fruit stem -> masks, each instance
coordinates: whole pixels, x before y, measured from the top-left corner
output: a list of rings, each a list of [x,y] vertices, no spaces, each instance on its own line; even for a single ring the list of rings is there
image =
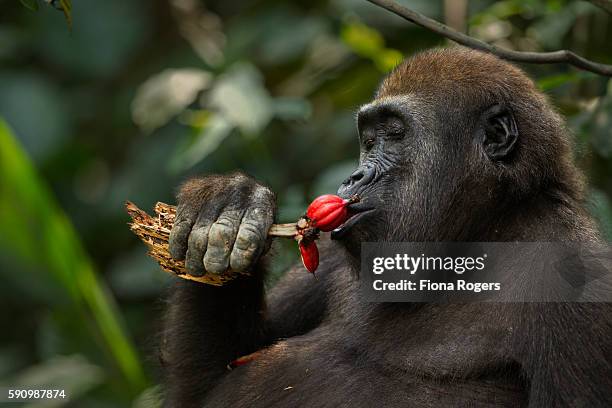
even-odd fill
[[[287,237],[291,238],[296,236],[298,233],[298,231],[296,223],[289,223],[285,224],[273,224],[270,228],[268,232],[268,236],[279,237]]]
[[[357,195],[353,195],[347,200],[347,204],[352,204],[356,203],[360,201],[360,197]]]

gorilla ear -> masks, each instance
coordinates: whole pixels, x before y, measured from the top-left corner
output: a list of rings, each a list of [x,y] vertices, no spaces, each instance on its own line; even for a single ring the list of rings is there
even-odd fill
[[[513,114],[506,108],[499,105],[495,105],[486,110],[483,116],[484,122],[484,136],[482,142],[483,149],[491,161],[500,161],[507,157],[512,151],[518,138],[518,129]]]

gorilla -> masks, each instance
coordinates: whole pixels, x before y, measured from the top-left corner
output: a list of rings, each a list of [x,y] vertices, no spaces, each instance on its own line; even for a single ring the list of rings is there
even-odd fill
[[[359,243],[368,241],[425,242],[435,241],[502,242],[512,241],[603,242],[594,222],[585,209],[584,179],[573,162],[569,136],[563,121],[522,70],[489,54],[458,47],[430,50],[410,57],[382,80],[373,101],[358,109],[357,122],[360,149],[359,166],[338,188],[341,197],[360,196],[361,201],[351,207],[352,217],[321,243],[321,264],[315,281],[301,266],[288,271],[270,291],[264,288],[270,243],[266,233],[276,216],[275,196],[267,186],[241,173],[205,176],[187,181],[179,190],[177,216],[169,241],[172,258],[185,260],[189,275],[222,274],[229,270],[251,272],[219,288],[179,279],[168,300],[160,347],[165,380],[165,405],[172,407],[329,407],[566,406],[605,407],[612,405],[612,308],[606,303],[367,303],[359,296]],[[249,363],[229,370],[228,362],[256,351],[258,356]]]

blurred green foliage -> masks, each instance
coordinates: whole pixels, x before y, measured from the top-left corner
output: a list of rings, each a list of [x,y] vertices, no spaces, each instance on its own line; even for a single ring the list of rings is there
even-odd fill
[[[371,97],[382,75],[403,57],[429,47],[446,45],[445,40],[362,0],[281,1],[277,0],[207,1],[81,0],[72,4],[72,30],[67,26],[64,14],[41,1],[4,2],[0,20],[0,115],[9,124],[0,130],[0,267],[3,282],[0,286],[0,383],[35,384],[55,379],[65,384],[79,407],[152,406],[159,389],[146,386],[157,379],[156,338],[162,309],[158,301],[173,278],[161,273],[126,226],[123,203],[127,198],[148,209],[157,201],[171,202],[177,183],[194,174],[242,169],[270,185],[278,194],[281,221],[296,219],[315,195],[334,191],[355,165],[358,156],[353,112]],[[612,64],[612,21],[609,15],[584,1],[556,0],[473,0],[468,2],[468,34],[498,45],[524,51],[544,51],[567,47],[593,60]],[[612,240],[612,81],[562,65],[524,66],[567,119],[575,138],[576,159],[589,178],[592,209],[608,238]],[[298,258],[292,242],[277,242],[273,250],[278,254],[271,281]],[[443,1],[401,0],[404,4],[443,22]]]
[[[0,248],[22,262],[19,275],[11,282],[25,293],[38,292],[38,296],[44,296],[49,304],[54,306],[54,314],[62,314],[60,319],[51,318],[51,323],[60,326],[68,317],[73,326],[87,328],[93,319],[92,336],[100,336],[114,361],[131,388],[137,390],[145,384],[142,368],[134,350],[119,323],[120,316],[104,285],[99,280],[90,261],[69,221],[37,174],[30,161],[19,146],[5,123],[0,120],[0,223],[3,233],[0,237]],[[3,277],[10,279],[14,270],[2,269]]]

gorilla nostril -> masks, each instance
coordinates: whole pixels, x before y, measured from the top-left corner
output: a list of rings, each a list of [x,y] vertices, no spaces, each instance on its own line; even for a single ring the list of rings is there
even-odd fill
[[[350,176],[350,180],[353,182],[356,182],[360,180],[364,177],[364,172],[361,170],[359,170],[355,172]]]
[[[374,167],[366,165],[367,166],[361,166],[354,171],[341,185],[338,190],[338,194],[343,197],[345,196],[347,197],[351,195],[357,194],[365,188],[369,184],[374,180],[376,171]]]

